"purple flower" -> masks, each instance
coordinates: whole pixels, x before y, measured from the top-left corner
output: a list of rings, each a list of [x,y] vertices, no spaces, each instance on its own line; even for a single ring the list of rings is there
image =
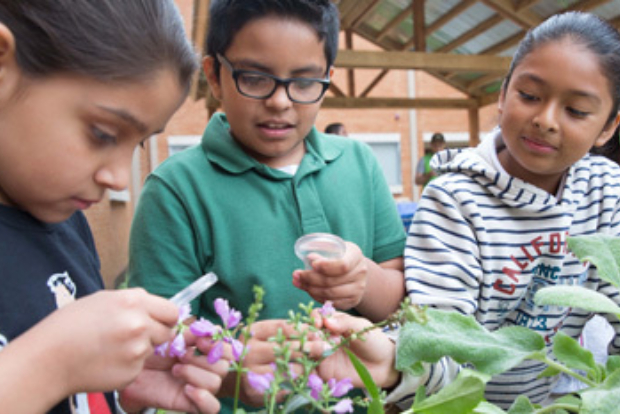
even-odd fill
[[[177,324],[181,323],[191,315],[191,304],[187,304],[180,307],[179,308],[179,314]]]
[[[170,345],[169,352],[170,357],[182,357],[186,352],[186,344],[182,333],[179,333],[174,339]]]
[[[240,358],[243,353],[244,349],[244,345],[239,340],[233,339],[232,342],[232,351],[235,361],[239,361]]]
[[[334,412],[339,414],[346,413],[351,413],[355,410],[353,410],[353,405],[352,400],[347,398],[340,401],[334,406],[332,408]]]
[[[229,307],[229,304],[227,300],[221,298],[215,299],[214,306],[216,311],[223,321],[224,325],[227,329],[231,329],[238,325],[241,320],[241,313]]]
[[[346,378],[338,382],[333,378],[328,381],[328,385],[330,389],[330,392],[333,397],[340,397],[346,395],[353,387],[352,382],[350,378]]]
[[[315,400],[319,400],[320,394],[323,388],[323,381],[320,377],[315,374],[310,374],[308,378],[308,382],[307,383],[311,390],[311,397],[315,399]]]
[[[324,305],[319,309],[319,313],[324,317],[328,317],[332,316],[335,312],[336,311],[333,305],[332,301],[326,301]]]
[[[166,357],[169,344],[169,342],[165,342],[155,347],[154,352],[157,355],[161,357]]]
[[[211,321],[201,318],[190,325],[190,332],[197,337],[212,337],[217,331],[217,326],[210,322]]]
[[[223,354],[223,345],[221,341],[217,341],[213,347],[212,347],[207,356],[207,360],[210,364],[214,364],[218,362],[221,358]]]
[[[263,394],[270,389],[272,381],[275,379],[272,373],[261,374],[257,374],[249,371],[247,375],[248,377],[248,381],[251,387],[259,393]]]

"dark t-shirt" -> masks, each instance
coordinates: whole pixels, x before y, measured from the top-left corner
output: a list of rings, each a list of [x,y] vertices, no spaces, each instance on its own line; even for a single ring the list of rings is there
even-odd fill
[[[22,210],[0,205],[0,350],[13,339],[20,335],[59,307],[103,288],[103,283],[99,272],[100,264],[91,232],[84,215],[79,211],[64,222],[53,224],[43,223]],[[55,414],[74,413],[79,414],[96,412],[88,407],[102,395],[81,395],[62,402],[49,412]],[[112,395],[107,395],[108,405],[102,412],[113,412]],[[45,367],[31,367],[35,370]]]

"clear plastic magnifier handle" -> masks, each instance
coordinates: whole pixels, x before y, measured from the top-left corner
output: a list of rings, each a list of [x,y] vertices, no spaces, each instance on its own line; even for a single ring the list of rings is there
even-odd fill
[[[210,272],[201,277],[173,296],[170,300],[179,307],[189,304],[194,299],[214,285],[218,280],[217,274]]]

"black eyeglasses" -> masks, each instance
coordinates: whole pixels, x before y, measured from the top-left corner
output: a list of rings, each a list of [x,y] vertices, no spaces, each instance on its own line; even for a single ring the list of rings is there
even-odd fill
[[[283,79],[266,73],[255,71],[234,69],[232,65],[226,58],[219,54],[216,55],[221,64],[229,70],[235,82],[238,92],[244,96],[256,99],[266,99],[272,96],[280,84],[284,86],[288,97],[293,102],[303,104],[311,104],[320,100],[328,88],[330,84],[329,78],[324,79],[308,78],[293,78]]]

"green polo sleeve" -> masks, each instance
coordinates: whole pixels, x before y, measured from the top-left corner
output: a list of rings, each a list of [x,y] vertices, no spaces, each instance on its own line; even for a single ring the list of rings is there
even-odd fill
[[[194,235],[192,217],[187,212],[182,199],[169,184],[156,174],[151,174],[145,183],[131,228],[130,243],[130,255],[128,273],[128,286],[140,286],[152,293],[169,298],[203,274],[205,257],[197,252],[205,250]]]

